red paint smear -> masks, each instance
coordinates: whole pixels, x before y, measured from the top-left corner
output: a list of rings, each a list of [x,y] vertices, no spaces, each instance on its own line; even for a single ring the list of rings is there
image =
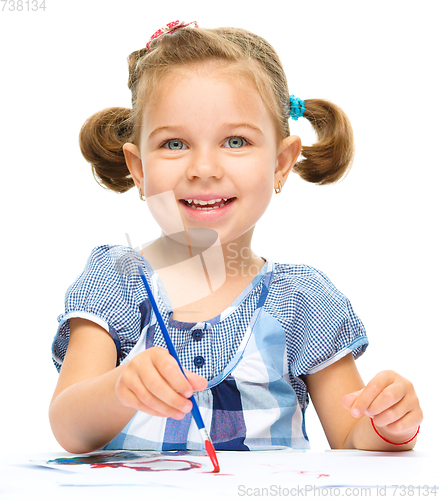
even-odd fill
[[[330,477],[330,475],[325,473],[314,471],[289,470],[284,468],[285,466],[282,464],[264,464],[265,466],[270,467],[275,469],[278,468],[282,468],[282,470],[278,470],[272,473],[275,474],[289,472],[294,474],[305,475],[316,475],[318,479],[322,477]]]
[[[206,474],[214,473],[215,475],[215,477],[222,476],[234,476],[234,474],[215,473],[215,471],[210,471],[212,472],[201,472],[201,474],[203,474],[208,473]]]
[[[102,468],[127,468],[138,471],[159,471],[157,472],[166,471],[184,471],[196,468],[202,468],[201,464],[194,462],[183,460],[159,459],[151,460],[147,462],[144,462],[144,464],[140,463],[136,466],[134,465],[127,465],[122,462],[112,462],[91,464],[91,468],[101,469]],[[163,461],[172,462],[183,462],[188,465],[184,468],[178,469],[167,469],[155,468],[154,463]]]
[[[212,444],[209,440],[205,440],[205,445],[206,449],[214,467],[214,469],[211,473],[216,473],[220,472],[220,468],[216,453],[214,448]]]

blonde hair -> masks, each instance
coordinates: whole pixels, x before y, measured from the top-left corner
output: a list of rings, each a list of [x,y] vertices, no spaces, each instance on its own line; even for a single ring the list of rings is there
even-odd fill
[[[117,192],[125,192],[135,185],[126,165],[122,147],[127,142],[138,144],[142,114],[146,103],[163,76],[171,70],[211,61],[233,66],[236,71],[253,81],[273,118],[279,138],[290,136],[289,121],[290,100],[286,76],[278,56],[271,45],[262,38],[244,29],[232,28],[202,29],[185,27],[170,35],[164,35],[152,42],[148,51],[144,48],[130,54],[128,58],[129,68],[128,85],[132,93],[132,108],[111,107],[94,114],[82,126],[79,138],[81,151],[86,160],[91,164],[94,176],[100,184]],[[306,181],[319,184],[328,184],[340,180],[348,170],[353,160],[354,149],[352,128],[346,115],[339,107],[329,101],[318,99],[306,99],[304,117],[309,120],[317,134],[318,141],[313,146],[302,146],[302,158],[293,168]]]

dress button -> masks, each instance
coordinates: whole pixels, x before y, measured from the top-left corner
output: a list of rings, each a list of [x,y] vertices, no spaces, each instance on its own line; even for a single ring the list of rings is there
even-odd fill
[[[205,363],[205,361],[204,357],[200,356],[196,356],[194,359],[194,363],[197,368],[201,368]]]
[[[192,336],[194,341],[198,341],[202,339],[204,335],[204,332],[201,330],[195,330],[192,332]]]

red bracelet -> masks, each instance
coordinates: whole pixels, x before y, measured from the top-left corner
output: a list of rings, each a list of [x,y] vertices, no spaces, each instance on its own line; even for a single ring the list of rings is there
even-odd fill
[[[409,443],[415,439],[418,434],[420,430],[420,426],[418,426],[418,428],[416,432],[412,438],[407,441],[400,443],[394,443],[388,440],[381,435],[377,430],[375,426],[372,418],[370,418],[373,428],[378,436],[386,442],[393,445],[404,445]]]

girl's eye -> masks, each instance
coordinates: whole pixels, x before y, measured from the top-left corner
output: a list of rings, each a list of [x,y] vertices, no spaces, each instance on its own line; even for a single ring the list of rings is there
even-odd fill
[[[181,150],[187,148],[187,147],[182,141],[177,139],[172,139],[174,140],[167,141],[164,145],[167,149],[174,150]]]
[[[241,137],[229,137],[231,138],[227,139],[225,143],[226,147],[233,148],[240,148],[249,143],[243,138]]]

